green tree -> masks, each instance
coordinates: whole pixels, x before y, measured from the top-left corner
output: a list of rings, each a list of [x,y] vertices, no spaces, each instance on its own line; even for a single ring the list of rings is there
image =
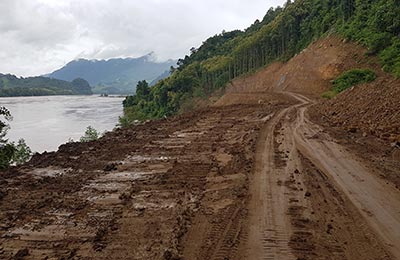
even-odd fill
[[[13,156],[15,152],[15,147],[11,144],[9,144],[7,139],[5,139],[5,137],[9,128],[7,121],[11,120],[11,115],[8,109],[4,107],[1,106],[0,109],[0,169],[4,169],[8,167],[10,164],[12,160]]]
[[[89,142],[97,140],[100,138],[100,134],[96,129],[91,126],[88,126],[83,136],[80,138],[80,142]]]
[[[148,85],[147,81],[143,80],[144,81],[139,81],[137,85],[136,92],[136,96],[140,99],[142,99],[147,100],[150,93],[149,85]]]
[[[26,162],[29,161],[32,156],[32,152],[30,148],[26,143],[24,139],[19,139],[17,143],[18,144],[11,144],[13,145],[15,149],[12,159],[12,163],[14,163],[18,165]]]

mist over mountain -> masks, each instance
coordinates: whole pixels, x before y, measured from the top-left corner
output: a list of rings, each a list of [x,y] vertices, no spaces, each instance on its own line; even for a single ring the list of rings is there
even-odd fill
[[[48,77],[67,81],[71,81],[76,78],[82,78],[88,81],[92,87],[94,93],[121,94],[130,94],[134,93],[138,81],[145,80],[149,82],[149,83],[167,76],[171,66],[176,66],[176,61],[170,60],[163,62],[156,62],[153,56],[153,52],[144,56],[137,58],[118,58],[106,60],[92,60],[82,59],[71,61],[62,68],[47,75]]]

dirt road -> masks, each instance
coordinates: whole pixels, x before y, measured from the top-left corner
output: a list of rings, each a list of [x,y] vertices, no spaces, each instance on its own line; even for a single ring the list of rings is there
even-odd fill
[[[340,145],[320,127],[308,119],[307,110],[313,101],[298,93],[233,93],[215,106],[166,120],[155,121],[110,133],[97,142],[65,145],[59,151],[35,156],[29,164],[0,173],[0,259],[186,259],[190,260],[293,259],[344,259],[355,260],[400,259],[400,192],[380,177],[379,169],[371,168],[351,151]]]
[[[360,159],[348,152],[331,138],[320,128],[305,117],[305,111],[312,101],[301,94],[286,93],[300,102],[277,113],[262,130],[258,145],[255,173],[250,188],[251,198],[249,206],[249,218],[248,239],[243,247],[242,259],[400,259],[400,193],[394,186],[378,178],[379,174],[365,167]]]

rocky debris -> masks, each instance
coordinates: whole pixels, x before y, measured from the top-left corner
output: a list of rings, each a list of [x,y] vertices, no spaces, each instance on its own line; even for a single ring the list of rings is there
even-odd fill
[[[355,87],[350,91],[346,91],[340,94],[335,98],[330,100],[326,100],[314,106],[311,110],[311,114],[315,120],[324,121],[335,127],[342,128],[350,134],[354,134],[360,132],[363,137],[374,136],[381,139],[387,143],[397,145],[400,141],[400,79],[394,79],[389,75],[383,74],[378,79],[373,82]]]
[[[29,255],[29,250],[26,248],[18,250],[16,254],[14,255],[13,259],[16,260],[21,260],[25,258],[25,257]]]

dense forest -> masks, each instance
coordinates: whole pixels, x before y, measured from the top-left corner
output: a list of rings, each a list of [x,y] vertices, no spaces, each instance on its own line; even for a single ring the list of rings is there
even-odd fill
[[[206,97],[212,94],[215,90],[223,87],[234,78],[254,71],[278,60],[286,61],[298,53],[315,40],[326,34],[335,33],[349,40],[358,42],[369,49],[368,55],[378,55],[384,70],[400,78],[400,0],[297,0],[293,2],[289,0],[283,7],[271,8],[266,14],[262,21],[257,20],[254,24],[244,31],[223,32],[208,39],[197,49],[192,47],[190,55],[178,61],[177,68],[172,70],[171,76],[158,82],[155,86],[139,92],[124,101],[125,117],[121,121],[128,123],[135,119],[142,120],[148,118],[158,118],[172,115],[178,112],[185,103],[189,102],[195,97]],[[140,83],[142,87],[148,84]]]
[[[92,94],[91,88],[89,84],[86,80],[79,78],[76,79],[71,82],[43,77],[37,77],[19,78],[14,75],[6,74],[8,75],[0,74],[0,97],[23,96],[35,96],[58,95],[88,95]]]

